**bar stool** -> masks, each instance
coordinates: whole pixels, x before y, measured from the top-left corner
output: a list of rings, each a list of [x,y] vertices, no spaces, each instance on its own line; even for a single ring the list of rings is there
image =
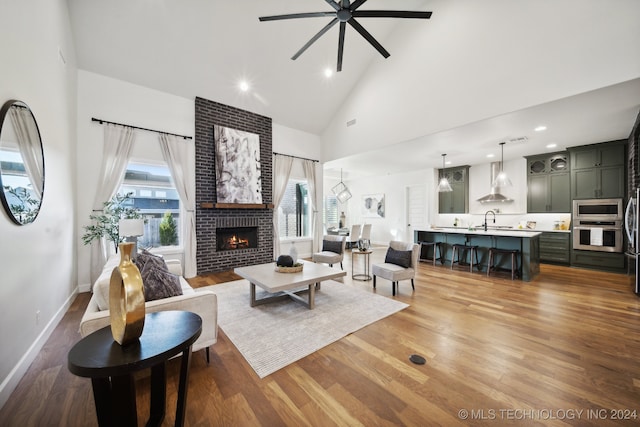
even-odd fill
[[[515,276],[519,276],[519,271],[517,258],[520,254],[520,250],[514,249],[508,249],[490,248],[489,250],[487,268],[487,276],[489,276],[491,270],[497,270],[497,267],[495,267],[495,262],[494,255],[511,255],[511,279],[514,280]]]
[[[441,264],[444,264],[442,251],[440,246],[442,242],[420,242],[421,247],[420,250],[420,256],[419,261],[433,261],[433,265],[436,266],[436,260],[439,259]],[[429,252],[429,248],[432,248],[433,252],[432,259],[427,256]],[[436,252],[436,250],[439,256],[436,259]]]
[[[462,266],[462,264],[460,261],[460,256],[461,254],[464,260],[467,251],[470,251],[469,262],[470,268],[470,272],[474,272],[473,271],[474,264],[479,271],[480,269],[478,258],[478,246],[472,246],[464,244],[453,244],[452,247],[451,270],[455,262]],[[474,261],[474,256],[475,258],[475,264]],[[457,253],[457,258],[455,257]]]

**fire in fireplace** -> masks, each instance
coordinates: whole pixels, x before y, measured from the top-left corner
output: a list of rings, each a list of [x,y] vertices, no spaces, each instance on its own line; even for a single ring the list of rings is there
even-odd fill
[[[234,228],[216,228],[216,238],[217,242],[216,247],[217,251],[222,251],[244,249],[257,248],[257,242],[258,238],[257,227],[238,227]]]

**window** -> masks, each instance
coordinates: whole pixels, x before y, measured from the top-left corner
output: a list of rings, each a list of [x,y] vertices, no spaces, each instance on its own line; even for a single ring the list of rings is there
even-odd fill
[[[339,222],[338,211],[338,201],[335,195],[326,195],[324,202],[324,224],[328,227],[333,226],[337,227]]]
[[[311,228],[309,208],[308,189],[306,181],[290,179],[288,183],[282,200],[278,208],[279,234],[279,238],[298,237],[307,237],[311,235]]]
[[[172,181],[168,167],[164,164],[153,165],[130,162],[127,167],[124,180],[119,190],[120,194],[132,193],[131,207],[137,207],[145,220],[145,234],[138,239],[139,246],[144,248],[180,245],[181,241],[180,202],[178,194]]]

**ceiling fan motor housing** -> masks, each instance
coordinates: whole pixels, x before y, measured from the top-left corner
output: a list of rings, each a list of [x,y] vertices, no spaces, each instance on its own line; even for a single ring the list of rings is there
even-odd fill
[[[338,11],[337,12],[337,17],[340,22],[346,22],[350,20],[352,18],[352,14],[350,10],[345,8],[343,8]]]

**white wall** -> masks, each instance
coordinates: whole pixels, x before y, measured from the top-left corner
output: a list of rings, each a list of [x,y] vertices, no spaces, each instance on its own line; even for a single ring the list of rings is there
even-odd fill
[[[353,196],[344,204],[339,204],[338,211],[345,211],[347,228],[354,224],[363,224],[368,223],[372,224],[371,235],[372,244],[387,245],[392,240],[414,240],[407,226],[406,191],[408,186],[424,185],[426,204],[424,208],[428,215],[433,211],[437,211],[437,195],[435,191],[435,175],[432,169],[427,169],[422,171],[410,172],[402,174],[386,175],[354,179],[344,181]],[[381,194],[385,195],[385,218],[364,217],[362,212],[363,196],[371,194]],[[331,189],[337,182],[326,180],[325,185],[325,195],[331,194]]]
[[[75,101],[76,79],[75,56],[66,4],[65,0],[24,0],[11,2],[3,1],[0,16],[0,51],[3,55],[0,70],[0,103],[16,98],[29,105],[37,121],[43,142],[45,165],[45,182],[43,200],[39,215],[33,223],[25,226],[14,225],[3,210],[0,216],[0,264],[2,275],[0,292],[0,408],[4,403],[76,295],[74,220],[75,176]],[[67,62],[60,60],[59,49]]]

